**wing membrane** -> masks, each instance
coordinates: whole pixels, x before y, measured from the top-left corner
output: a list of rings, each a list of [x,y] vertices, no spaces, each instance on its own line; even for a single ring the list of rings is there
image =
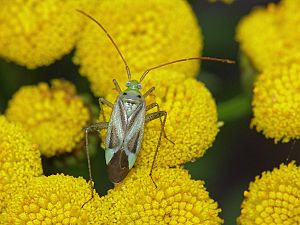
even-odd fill
[[[125,135],[126,131],[127,117],[125,109],[123,103],[120,98],[117,98],[116,102],[115,102],[108,128],[106,138],[105,145],[107,150],[108,149],[112,150],[116,152],[121,148]]]
[[[128,156],[130,152],[131,153],[138,154],[139,150],[140,150],[143,137],[144,130],[145,116],[145,103],[141,103],[138,107],[129,118],[128,120],[125,138],[124,141],[125,148],[125,152],[126,152]]]

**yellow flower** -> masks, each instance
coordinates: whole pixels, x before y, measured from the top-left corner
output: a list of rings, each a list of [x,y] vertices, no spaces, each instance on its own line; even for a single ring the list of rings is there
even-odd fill
[[[300,72],[300,67],[297,63],[290,66],[276,66],[265,69],[263,73],[258,78],[255,84],[254,90],[253,103],[252,101],[254,117],[251,124],[251,125],[256,127],[257,131],[262,131],[265,136],[269,138],[273,138],[276,142],[280,141],[287,142],[293,138],[300,138],[300,78],[299,80]]]
[[[131,171],[122,184],[116,185],[115,189],[109,191],[107,195],[102,198],[102,204],[103,208],[102,213],[103,217],[107,217],[111,223],[122,224],[187,224],[200,224],[213,225],[222,224],[223,220],[217,216],[220,211],[216,202],[209,197],[209,193],[205,189],[203,181],[196,181],[191,179],[187,171],[181,168],[165,169],[161,168],[154,170],[153,177],[156,183],[157,187],[156,189],[149,175],[149,168],[144,167],[140,169]]]
[[[132,72],[142,72],[149,68],[163,63],[182,58],[199,56],[202,49],[201,32],[191,8],[185,0],[170,0],[164,1],[156,0],[150,1],[128,0],[103,0],[97,7],[92,15],[101,23],[112,36],[126,60]],[[107,88],[111,85],[111,81],[114,77],[122,83],[128,80],[124,65],[116,50],[104,32],[92,21],[88,21],[86,28],[83,32],[81,38],[78,42],[74,62],[80,65],[80,73],[88,78],[91,84],[91,88],[96,96],[100,96],[105,95],[109,92]],[[199,69],[199,61],[192,61],[185,63],[180,63],[169,67],[183,72],[189,77],[194,77]],[[83,18],[85,21],[89,18]]]
[[[143,85],[142,94],[155,85],[156,88],[153,95],[146,98],[147,105],[156,102],[160,105],[160,110],[164,110],[168,113],[165,128],[165,132],[168,138],[176,144],[174,145],[163,137],[161,143],[155,163],[156,166],[172,166],[179,165],[197,158],[201,157],[212,144],[219,130],[219,124],[217,118],[217,114],[215,102],[210,93],[202,83],[192,78],[186,78],[184,74],[169,70],[157,70],[150,73],[144,80]],[[151,166],[158,141],[159,136],[161,129],[161,121],[158,119],[146,123],[145,128],[143,144],[137,160],[136,165]],[[107,98],[113,103],[117,96],[117,91],[111,91]],[[104,106],[106,120],[108,119],[111,112],[109,108]],[[158,111],[154,108],[146,113]],[[100,113],[100,120],[103,120]],[[104,132],[101,137],[105,137]],[[124,85],[120,84],[123,89]]]
[[[7,1],[1,1],[0,14],[0,56],[24,66],[28,68],[33,69],[39,66],[48,65],[70,52],[78,38],[78,34],[81,30],[84,22],[75,10],[76,8],[85,9],[92,7],[93,1],[78,1],[68,0],[64,1],[56,0],[46,0],[42,1],[36,0],[11,0]]]
[[[8,122],[4,116],[0,116],[0,213],[6,205],[6,200],[11,198],[14,193],[15,188],[22,185],[26,184],[31,177],[42,175],[42,166],[40,156],[40,152],[32,142],[30,135],[18,124]]]
[[[52,80],[52,86],[50,87],[45,83],[41,83],[36,86],[26,86],[21,88],[13,97],[10,101],[6,114],[9,120],[20,122],[26,129],[32,133],[34,142],[39,143],[42,154],[48,157],[67,152],[71,152],[74,147],[81,141],[84,133],[82,129],[87,125],[90,116],[88,110],[85,106],[83,101],[80,97],[76,95],[76,91],[74,85],[66,81],[58,80]]]
[[[299,41],[300,37],[300,14],[298,13],[300,9],[300,1],[286,0],[277,5],[270,3],[266,9],[259,8],[254,10],[240,22],[237,31],[237,39],[240,43],[241,50],[253,61],[255,67],[260,71],[269,66],[281,64],[300,63],[300,51],[299,53],[300,43]]]
[[[8,205],[0,217],[4,224],[55,224],[76,224],[80,225],[91,224],[101,224],[101,219],[98,210],[101,208],[99,195],[95,192],[93,200],[89,202],[82,207],[91,197],[91,192],[90,185],[82,178],[75,178],[70,176],[66,176],[61,174],[62,175],[52,175],[48,177],[43,176],[31,179],[31,182],[22,188],[17,189],[8,203]]]
[[[250,182],[249,191],[244,191],[244,196],[245,198],[242,204],[242,209],[240,217],[238,219],[239,224],[244,225],[251,225],[255,224],[260,225],[276,225],[289,224],[293,225],[300,224],[300,167],[297,167],[294,162],[287,165],[281,164],[279,169],[275,168],[272,172],[263,172],[261,177],[257,176],[254,182]]]

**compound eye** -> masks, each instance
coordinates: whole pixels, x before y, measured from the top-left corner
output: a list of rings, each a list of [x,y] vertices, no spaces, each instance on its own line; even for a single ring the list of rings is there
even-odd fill
[[[141,89],[142,87],[142,85],[140,84],[138,84],[138,89]]]
[[[126,81],[126,86],[129,87],[130,85],[130,81],[128,81],[127,83]]]

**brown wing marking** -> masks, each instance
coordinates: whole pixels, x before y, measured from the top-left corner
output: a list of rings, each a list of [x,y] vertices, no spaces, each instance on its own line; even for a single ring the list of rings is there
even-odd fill
[[[106,149],[113,149],[114,152],[118,151],[124,139],[126,130],[127,116],[122,102],[120,98],[117,98],[116,102],[115,102],[113,110],[111,116],[107,132],[106,139],[105,143]]]
[[[127,155],[122,147],[120,150],[116,152],[111,160],[107,166],[109,180],[114,183],[118,183],[122,181],[127,175],[129,171]]]
[[[140,131],[136,132],[138,133],[135,133],[133,137],[128,141],[128,145],[127,146],[130,151],[130,152],[135,153],[137,152],[137,149],[139,141],[140,135]]]
[[[145,117],[145,105],[141,104],[130,117],[128,121],[126,132],[126,136],[124,140],[125,146],[125,151],[128,155],[131,153],[136,154],[134,153],[138,153],[140,149],[143,136]]]
[[[110,137],[109,142],[109,148],[112,149],[118,146],[119,144],[119,140],[116,132],[116,128],[114,125],[111,129]]]
[[[125,131],[127,124],[127,117],[124,105],[121,99],[118,98],[118,102],[120,117],[121,121],[119,122],[121,122],[121,126],[124,131]]]

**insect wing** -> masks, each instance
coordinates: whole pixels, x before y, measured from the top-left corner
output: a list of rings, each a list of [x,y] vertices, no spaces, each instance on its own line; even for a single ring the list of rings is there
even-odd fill
[[[118,97],[114,105],[110,120],[108,127],[105,143],[105,152],[106,164],[108,165],[115,153],[116,153],[121,150],[122,144],[125,136],[127,120],[127,116],[122,100]]]
[[[122,100],[118,98],[114,106],[109,125],[106,137],[106,144],[105,154],[109,179],[114,183],[118,183],[124,179],[127,175],[129,171],[133,166],[141,146],[143,136],[145,117],[145,105],[144,101],[140,104],[138,106],[128,119],[125,108]]]
[[[125,138],[124,141],[124,146],[127,157],[128,155],[129,169],[131,169],[132,168],[136,160],[138,154],[140,150],[143,138],[144,130],[145,118],[145,114],[146,108],[144,100],[136,109],[133,113],[128,119]]]

